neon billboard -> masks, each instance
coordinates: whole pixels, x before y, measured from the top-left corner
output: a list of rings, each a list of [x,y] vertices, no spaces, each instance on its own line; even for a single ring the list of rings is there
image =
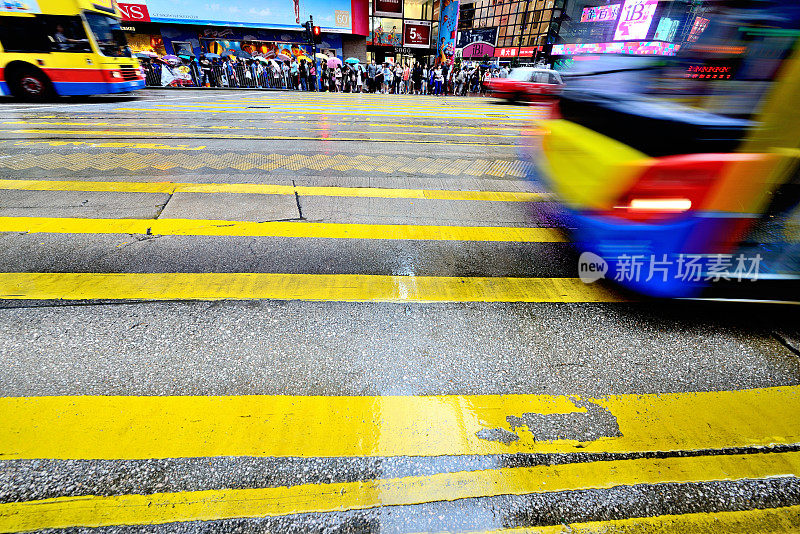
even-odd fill
[[[646,38],[650,27],[658,4],[658,0],[625,0],[615,32],[614,40],[640,40]]]

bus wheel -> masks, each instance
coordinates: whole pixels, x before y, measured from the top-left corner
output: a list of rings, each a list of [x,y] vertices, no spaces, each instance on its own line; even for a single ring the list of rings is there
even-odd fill
[[[54,93],[49,79],[43,72],[32,69],[25,69],[16,73],[11,81],[11,88],[14,95],[19,98],[30,101],[43,101],[52,98]]]

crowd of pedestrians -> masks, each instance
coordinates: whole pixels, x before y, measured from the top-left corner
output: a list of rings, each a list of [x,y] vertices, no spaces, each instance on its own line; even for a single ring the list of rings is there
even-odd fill
[[[151,85],[173,85],[207,87],[275,88],[305,91],[360,92],[391,94],[452,95],[483,94],[484,82],[491,78],[508,76],[509,68],[468,62],[455,66],[444,64],[430,66],[419,62],[413,64],[376,63],[374,59],[366,65],[354,62],[342,62],[337,59],[323,59],[317,63],[305,59],[282,61],[261,58],[213,57],[215,55],[204,55],[199,58],[176,58],[168,61],[154,60],[146,64],[147,81]]]

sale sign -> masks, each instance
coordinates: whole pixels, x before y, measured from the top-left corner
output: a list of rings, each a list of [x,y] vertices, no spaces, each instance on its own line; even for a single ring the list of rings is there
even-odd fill
[[[117,5],[121,13],[121,21],[145,22],[149,22],[150,18],[147,5],[143,3],[118,3]]]
[[[645,39],[649,30],[658,4],[658,0],[626,0],[623,5],[618,23],[615,31],[614,40],[636,40]]]
[[[431,23],[426,21],[418,21],[406,20],[404,23],[404,27],[403,42],[405,47],[428,48],[430,45],[430,35]]]

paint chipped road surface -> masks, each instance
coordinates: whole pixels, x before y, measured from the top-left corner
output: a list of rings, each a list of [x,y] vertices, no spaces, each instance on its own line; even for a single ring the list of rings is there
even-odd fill
[[[493,104],[490,100],[391,96],[151,90],[139,95],[25,106],[5,101],[0,108],[0,242],[0,532],[365,532],[800,532],[800,354],[794,309],[723,303],[641,301],[606,284],[585,285],[577,279],[577,262],[546,191],[525,178],[534,170],[523,149],[541,133],[542,108]]]

